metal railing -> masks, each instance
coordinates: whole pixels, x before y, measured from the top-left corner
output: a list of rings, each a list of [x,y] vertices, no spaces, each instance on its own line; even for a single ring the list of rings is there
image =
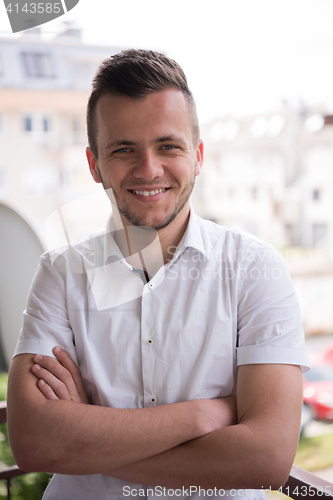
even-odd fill
[[[305,470],[293,465],[287,483],[278,491],[295,500],[333,500],[333,484]],[[26,473],[15,465],[15,466],[3,468],[0,469],[0,480],[6,480],[7,484],[7,500],[10,500],[10,484],[11,478],[24,474]],[[0,402],[0,424],[6,423],[7,419],[7,406],[6,401]]]
[[[10,493],[10,484],[11,478],[24,474],[25,472],[15,465],[13,466],[2,468],[0,468],[0,480],[6,480],[7,486],[7,500],[10,500],[11,496]],[[6,423],[7,421],[7,405],[6,401],[0,401],[0,424]]]

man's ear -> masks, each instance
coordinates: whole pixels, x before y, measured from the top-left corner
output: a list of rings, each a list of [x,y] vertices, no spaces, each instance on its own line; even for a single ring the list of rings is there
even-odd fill
[[[87,147],[86,150],[86,156],[88,161],[89,167],[90,172],[93,178],[96,183],[102,183],[99,173],[97,165],[97,161],[95,157],[91,151],[89,147]]]
[[[195,174],[196,176],[200,174],[203,163],[203,159],[204,145],[202,141],[201,140],[197,148],[196,155],[196,170]]]

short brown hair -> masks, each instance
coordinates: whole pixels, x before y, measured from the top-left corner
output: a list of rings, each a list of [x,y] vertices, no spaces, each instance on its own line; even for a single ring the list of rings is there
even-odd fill
[[[97,132],[95,116],[98,99],[103,95],[110,93],[127,96],[138,99],[146,97],[151,92],[165,90],[169,88],[176,88],[182,91],[188,102],[193,131],[193,142],[196,147],[199,141],[199,128],[195,103],[191,92],[188,87],[187,80],[183,70],[175,61],[158,52],[145,50],[127,49],[103,61],[99,68],[93,81],[93,88],[87,105],[87,126],[89,146],[96,159],[98,154],[97,145]]]

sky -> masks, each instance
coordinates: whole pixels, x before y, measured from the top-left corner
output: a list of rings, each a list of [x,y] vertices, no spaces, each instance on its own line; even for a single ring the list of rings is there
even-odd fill
[[[63,21],[71,21],[83,30],[83,43],[99,45],[156,49],[165,52],[183,66],[196,101],[201,122],[208,122],[219,116],[231,115],[244,116],[263,112],[278,111],[284,100],[295,107],[302,101],[312,106],[324,104],[333,112],[333,66],[332,62],[333,46],[333,0],[169,0],[162,2],[150,0],[80,0],[77,6],[65,15],[42,26],[45,38],[50,37],[59,32]],[[11,32],[3,2],[0,8],[0,35],[15,36]]]

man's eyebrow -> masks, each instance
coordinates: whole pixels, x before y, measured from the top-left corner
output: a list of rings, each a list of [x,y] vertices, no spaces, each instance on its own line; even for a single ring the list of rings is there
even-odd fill
[[[139,143],[125,139],[118,139],[108,144],[104,149],[104,151],[108,151],[111,149],[115,147],[126,146],[135,146],[139,145]],[[155,144],[161,142],[165,142],[174,141],[183,143],[187,142],[181,136],[173,135],[168,135],[166,136],[157,137],[157,138],[150,141],[151,144]]]
[[[136,142],[123,139],[118,139],[120,140],[116,140],[108,144],[104,149],[106,151],[111,149],[115,147],[122,146],[134,146],[138,144]]]
[[[181,142],[185,142],[183,138],[181,136],[173,135],[169,135],[167,136],[163,136],[151,142],[157,143],[160,142],[176,141]]]

